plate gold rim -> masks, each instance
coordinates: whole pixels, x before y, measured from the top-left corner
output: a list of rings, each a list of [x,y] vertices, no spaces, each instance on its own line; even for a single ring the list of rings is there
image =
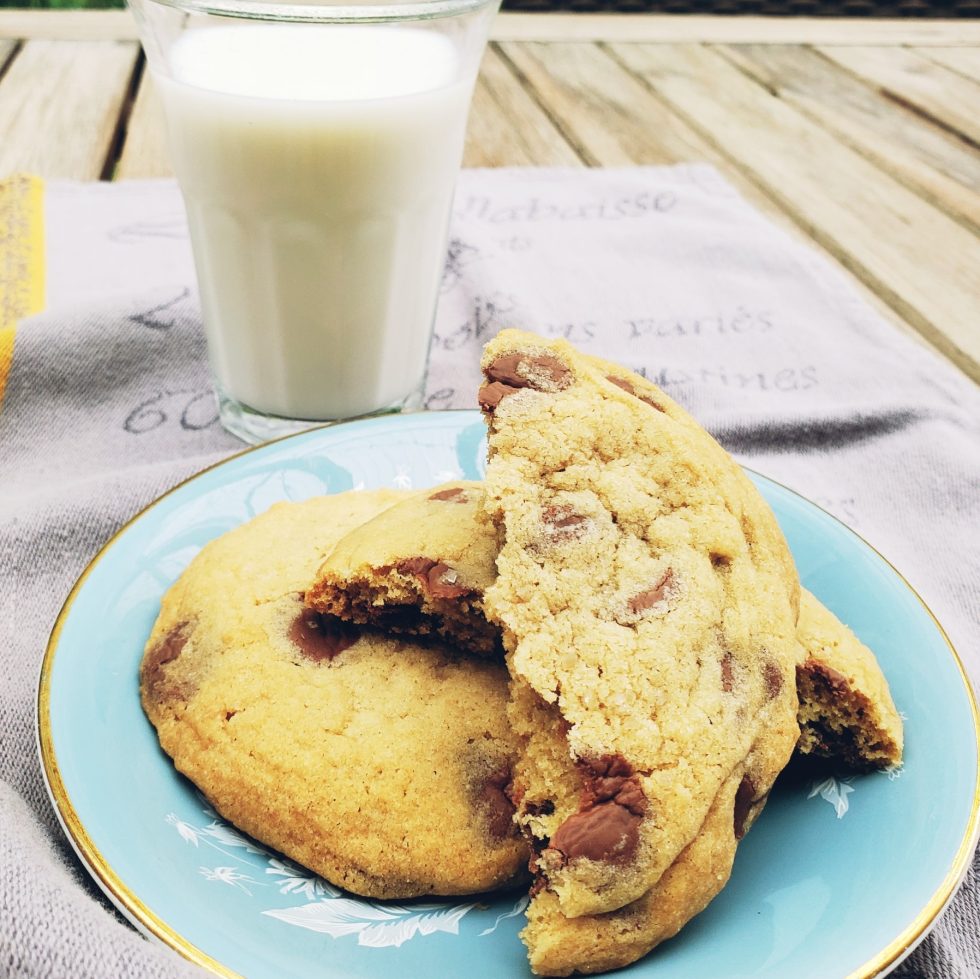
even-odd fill
[[[242,449],[176,483],[130,518],[101,546],[74,583],[59,612],[46,645],[39,674],[35,730],[43,777],[57,817],[72,847],[108,898],[139,930],[165,944],[193,963],[227,979],[241,979],[240,975],[202,951],[163,921],[122,881],[93,842],[76,811],[60,774],[50,723],[51,674],[61,632],[77,596],[93,570],[117,540],[138,520],[186,485],[239,458],[269,446],[322,431],[374,420],[370,417],[321,426]],[[973,802],[962,841],[943,880],[910,924],[882,950],[849,975],[845,979],[873,979],[884,975],[903,960],[922,941],[954,895],[967,872],[980,836],[980,710],[963,662],[935,614],[901,572],[867,540],[827,510],[787,486],[744,465],[743,470],[763,478],[831,518],[879,557],[904,585],[930,617],[953,658],[970,705],[977,758]],[[472,409],[451,409],[437,412],[421,411],[397,416],[409,419],[423,415],[475,413]],[[389,414],[379,417],[390,423],[395,418]]]

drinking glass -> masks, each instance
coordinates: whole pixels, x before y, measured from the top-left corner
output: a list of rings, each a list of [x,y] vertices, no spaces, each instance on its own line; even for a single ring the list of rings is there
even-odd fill
[[[211,367],[223,426],[248,442],[258,442],[329,421],[420,406],[439,286],[444,266],[449,217],[473,86],[498,0],[400,0],[396,3],[251,0],[129,0],[166,117],[170,152],[186,208]]]

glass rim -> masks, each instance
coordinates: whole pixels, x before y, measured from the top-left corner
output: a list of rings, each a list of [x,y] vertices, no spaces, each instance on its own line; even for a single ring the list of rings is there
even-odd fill
[[[300,0],[296,2],[278,2],[274,0],[128,0],[132,6],[160,4],[185,12],[254,20],[332,24],[359,24],[410,21],[424,21],[464,14],[499,5],[500,0],[400,0],[378,3],[359,3],[348,0]]]

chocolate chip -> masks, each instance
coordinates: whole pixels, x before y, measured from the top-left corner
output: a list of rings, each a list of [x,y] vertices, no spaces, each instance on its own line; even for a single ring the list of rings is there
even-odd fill
[[[506,354],[497,358],[487,366],[484,373],[489,381],[496,381],[515,389],[529,386],[526,377],[517,372],[522,359],[520,354]]]
[[[400,560],[394,567],[401,572],[414,575],[428,595],[433,598],[455,599],[472,593],[473,589],[460,585],[458,572],[447,564],[423,557],[413,557]]]
[[[177,660],[181,655],[192,632],[192,628],[189,622],[183,621],[173,627],[152,646],[145,656],[141,666],[141,678],[149,697],[158,703],[188,699],[193,692],[193,686],[188,682],[169,677],[163,667]]]
[[[512,775],[508,769],[501,769],[490,776],[484,785],[479,796],[485,810],[489,832],[495,839],[505,839],[514,834],[517,829],[513,819],[515,809],[508,795],[507,789]]]
[[[580,855],[593,860],[617,863],[629,860],[635,850],[639,837],[639,825],[647,809],[647,801],[631,764],[620,755],[605,755],[591,759],[580,759],[577,764],[583,783],[580,811],[565,819],[551,840],[550,849],[559,851],[567,861]]]
[[[805,663],[797,667],[797,680],[798,686],[802,678],[808,679],[813,683],[826,692],[827,698],[831,700],[839,700],[849,693],[850,685],[846,676],[833,668],[812,658],[808,658]]]
[[[471,593],[472,590],[460,584],[459,572],[444,563],[437,563],[430,570],[427,577],[427,585],[430,595],[435,598],[455,599]]]
[[[642,815],[646,810],[646,801],[632,765],[622,755],[601,755],[597,758],[581,759],[576,764],[583,781],[583,788],[581,802],[583,808],[593,803],[614,799],[619,805],[627,807],[637,815]]]
[[[412,574],[423,578],[427,578],[429,571],[434,567],[436,563],[433,559],[424,557],[412,557],[399,560],[396,564],[391,567],[405,574]]]
[[[540,390],[560,390],[568,387],[572,380],[572,374],[568,367],[558,358],[548,354],[528,355],[517,353],[502,355],[490,363],[484,371],[489,381],[502,383],[515,389],[528,387]]]
[[[645,795],[639,783],[634,777],[626,781],[616,793],[614,798],[618,805],[628,809],[635,815],[642,815],[646,812],[647,804]]]
[[[581,758],[576,761],[576,766],[584,778],[597,779],[607,777],[629,777],[634,771],[632,765],[621,754],[608,754],[590,758]]]
[[[509,394],[513,393],[516,389],[504,384],[497,382],[483,385],[479,390],[478,395],[478,402],[480,406],[484,411],[491,412],[497,407],[501,400]]]
[[[542,511],[541,518],[548,540],[554,542],[564,542],[583,536],[589,527],[589,518],[576,512],[570,506],[563,504],[546,506]]]
[[[734,834],[736,839],[740,839],[744,836],[746,829],[745,825],[751,809],[755,800],[756,789],[753,781],[750,776],[744,774],[736,791],[734,803]]]
[[[778,696],[782,688],[783,682],[783,676],[777,665],[773,661],[768,661],[764,664],[763,671],[763,681],[766,693],[769,699],[773,699]]]
[[[190,634],[190,626],[188,622],[182,621],[166,633],[151,649],[145,660],[144,667],[153,673],[158,672],[162,666],[178,659],[183,651]]]
[[[636,391],[632,383],[627,379],[613,375],[607,375],[607,380],[628,393],[635,396],[636,395]]]
[[[633,384],[627,379],[613,375],[607,375],[607,380],[623,390],[637,398],[649,406],[661,412],[666,411],[661,405],[648,394],[638,392]]]
[[[503,398],[523,388],[549,392],[564,390],[573,382],[572,372],[560,359],[548,354],[533,355],[518,353],[500,355],[486,367],[484,372],[489,383],[482,386],[478,395],[479,404],[485,411],[492,412]]]
[[[549,506],[542,513],[542,520],[551,527],[555,529],[564,529],[577,527],[585,523],[588,518],[572,511],[571,507],[563,506]]]
[[[576,766],[583,777],[591,779],[596,779],[608,777],[620,777],[627,778],[634,774],[634,768],[626,758],[619,754],[607,754],[589,758],[581,758],[577,760]]]
[[[734,684],[733,669],[733,656],[730,651],[726,651],[721,661],[721,668],[722,688],[724,692],[728,693],[732,692]]]
[[[656,585],[637,594],[628,601],[627,606],[630,613],[639,614],[657,605],[665,600],[673,582],[673,574],[672,569],[668,569]]]
[[[447,489],[441,490],[429,496],[428,499],[434,501],[440,501],[458,503],[462,504],[468,502],[468,494],[462,487],[454,487]]]
[[[305,657],[315,662],[329,661],[354,644],[359,639],[359,632],[355,627],[338,619],[321,614],[309,609],[302,609],[296,615],[289,626],[288,637]]]
[[[616,800],[609,800],[594,805],[567,818],[551,839],[550,848],[560,852],[566,860],[582,857],[595,861],[618,863],[629,860],[636,848],[639,837],[639,826],[642,818]]]
[[[720,553],[710,553],[710,561],[713,567],[718,570],[727,570],[731,563],[731,557]]]

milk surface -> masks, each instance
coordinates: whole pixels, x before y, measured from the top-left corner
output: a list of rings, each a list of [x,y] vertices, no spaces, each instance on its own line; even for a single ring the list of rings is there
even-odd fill
[[[186,204],[213,370],[226,393],[249,407],[277,415],[314,420],[347,417],[392,404],[411,394],[423,376],[442,267],[452,192],[460,161],[472,79],[461,78],[453,43],[439,34],[409,27],[255,24],[189,31],[170,50],[172,78],[158,77],[170,132],[171,153]]]

